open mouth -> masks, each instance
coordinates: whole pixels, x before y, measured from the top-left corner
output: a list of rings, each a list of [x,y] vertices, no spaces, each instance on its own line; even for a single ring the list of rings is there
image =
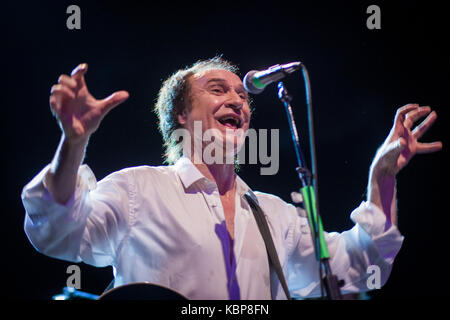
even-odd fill
[[[228,115],[227,115],[218,119],[218,122],[230,129],[238,129],[242,127],[242,122],[240,118],[236,116]]]

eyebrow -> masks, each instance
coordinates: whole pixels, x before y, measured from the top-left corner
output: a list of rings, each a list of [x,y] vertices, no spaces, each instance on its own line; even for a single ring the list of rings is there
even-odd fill
[[[224,79],[220,78],[212,78],[208,80],[206,84],[208,84],[212,82],[219,82],[226,83],[228,82]],[[241,84],[235,89],[242,91],[246,93],[247,92],[244,87],[243,84]]]
[[[227,81],[225,79],[219,78],[212,78],[208,80],[207,83],[208,84],[212,82],[222,82],[226,83]]]

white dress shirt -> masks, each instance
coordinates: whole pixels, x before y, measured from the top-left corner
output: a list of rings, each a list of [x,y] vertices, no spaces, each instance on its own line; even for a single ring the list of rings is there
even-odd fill
[[[203,176],[189,159],[183,157],[173,166],[142,166],[124,169],[113,173],[98,182],[87,165],[80,165],[75,193],[66,205],[56,204],[45,185],[44,178],[49,168],[49,164],[23,188],[22,199],[26,211],[25,231],[34,248],[48,256],[73,262],[84,262],[97,267],[113,265],[116,286],[136,282],[150,282],[168,287],[192,299],[286,299],[285,294],[275,274],[270,275],[266,249],[250,207],[242,196],[250,189],[238,176],[235,203],[235,239],[232,247],[228,236],[223,209],[216,184]],[[331,258],[330,263],[333,273],[345,281],[344,292],[367,291],[368,266],[376,264],[381,272],[381,284],[385,283],[390,273],[393,261],[401,246],[403,238],[395,226],[387,224],[385,214],[373,204],[364,202],[350,214],[355,224],[351,230],[341,233],[325,233]],[[266,216],[286,279],[292,296],[298,298],[320,295],[318,268],[307,220],[299,209],[270,194],[253,192]]]

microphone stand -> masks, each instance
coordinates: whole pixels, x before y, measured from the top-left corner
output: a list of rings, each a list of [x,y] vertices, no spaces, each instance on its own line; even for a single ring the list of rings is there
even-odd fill
[[[296,170],[302,186],[300,189],[303,199],[304,206],[307,213],[311,230],[312,238],[315,249],[316,258],[319,264],[319,275],[321,290],[321,295],[323,298],[323,286],[325,287],[327,298],[333,300],[342,300],[342,295],[339,287],[343,285],[343,280],[339,281],[337,277],[332,274],[329,262],[330,257],[324,235],[321,219],[319,214],[318,197],[317,193],[318,189],[316,166],[315,148],[312,115],[312,107],[308,73],[303,64],[301,64],[303,74],[305,82],[308,110],[308,118],[311,154],[313,170],[312,173],[305,165],[304,158],[300,146],[299,138],[291,106],[292,96],[288,94],[286,89],[282,82],[278,82],[278,98],[281,100],[285,107],[296,154],[298,163]]]

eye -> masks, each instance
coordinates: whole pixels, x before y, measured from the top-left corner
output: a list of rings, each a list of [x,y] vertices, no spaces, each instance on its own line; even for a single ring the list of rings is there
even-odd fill
[[[243,100],[247,100],[248,98],[247,94],[245,92],[241,91],[239,92],[238,93],[239,97]]]
[[[210,88],[210,91],[217,94],[221,94],[225,92],[224,88],[223,88],[220,86],[214,86]]]

